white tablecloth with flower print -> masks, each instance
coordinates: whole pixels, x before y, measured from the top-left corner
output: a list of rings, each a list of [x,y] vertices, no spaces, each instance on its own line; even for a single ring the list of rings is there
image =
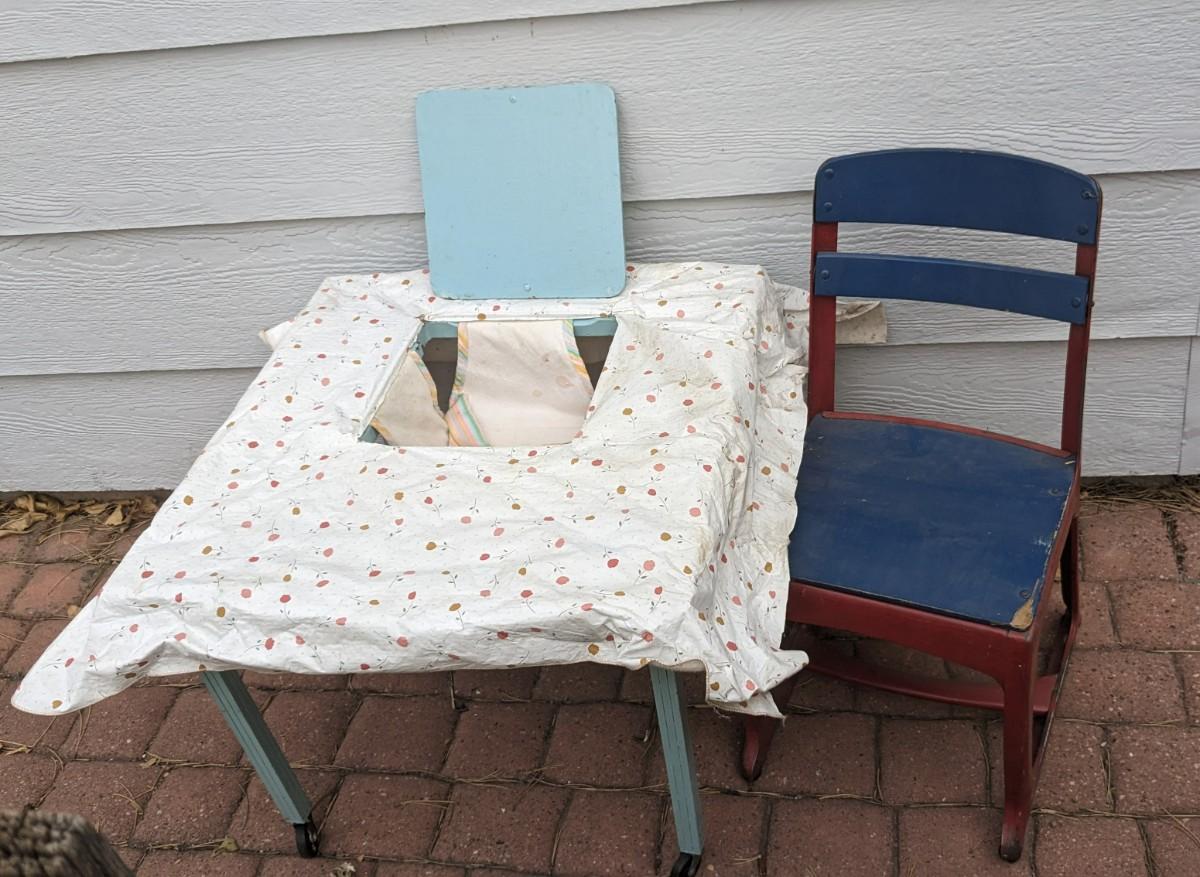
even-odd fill
[[[795,348],[787,342],[781,293],[758,268],[704,263],[629,266],[625,291],[606,300],[450,301],[433,296],[426,271],[331,278],[276,338],[271,358],[153,521],[106,583],[43,654],[12,698],[16,707],[52,715],[87,706],[150,675],[237,668],[306,673],[398,672],[596,662],[635,668],[649,663],[705,671],[709,702],[736,710],[776,714],[767,690],[805,665],[804,653],[780,651],[788,579],[786,549],[795,514],[795,480],[806,420]],[[574,441],[555,447],[396,448],[360,440],[393,372],[425,321],[568,319],[613,316],[617,333],[587,417]]]

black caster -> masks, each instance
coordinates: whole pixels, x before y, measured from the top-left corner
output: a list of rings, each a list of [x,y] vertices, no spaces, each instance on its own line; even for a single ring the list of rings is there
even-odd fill
[[[294,829],[298,854],[303,858],[315,858],[319,852],[319,837],[316,826],[311,819],[303,824],[294,824]]]
[[[680,853],[674,864],[670,873],[670,877],[696,877],[700,871],[701,857],[699,854],[686,853]]]

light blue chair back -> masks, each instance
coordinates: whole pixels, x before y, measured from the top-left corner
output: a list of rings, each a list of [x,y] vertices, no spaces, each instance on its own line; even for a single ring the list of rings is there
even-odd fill
[[[416,119],[432,289],[440,296],[453,299],[510,298],[572,298],[616,296],[624,287],[625,265],[615,95],[607,85],[590,83],[536,87],[433,91],[417,98]]]

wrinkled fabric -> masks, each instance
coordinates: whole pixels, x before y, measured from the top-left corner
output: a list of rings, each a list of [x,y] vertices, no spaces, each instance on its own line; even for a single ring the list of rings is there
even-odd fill
[[[806,422],[799,367],[787,342],[782,299],[763,271],[752,267],[686,263],[630,266],[625,291],[607,300],[449,301],[434,297],[425,272],[330,278],[292,323],[267,333],[276,346],[266,365],[104,587],[44,652],[13,696],[13,705],[34,713],[57,714],[85,707],[150,675],[237,668],[304,673],[399,672],[596,662],[635,668],[648,664],[705,671],[708,701],[734,710],[778,715],[767,690],[805,665],[805,654],[779,650],[788,584],[786,549],[795,514],[795,482]],[[566,444],[511,447],[392,447],[359,440],[425,321],[562,320],[611,315],[618,326],[607,362],[579,433]]]
[[[409,349],[406,354],[370,423],[388,445],[444,446],[450,443],[446,421],[438,405],[436,386],[423,361],[415,349]]]
[[[585,365],[576,347],[572,324],[565,320],[497,321],[485,320],[458,324],[458,352],[454,385],[446,418],[451,446],[560,444],[573,438],[584,418],[593,396],[593,387]]]

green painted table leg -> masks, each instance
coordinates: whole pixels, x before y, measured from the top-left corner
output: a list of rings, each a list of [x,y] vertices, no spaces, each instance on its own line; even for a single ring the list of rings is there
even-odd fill
[[[650,670],[660,734],[666,765],[679,848],[682,854],[693,857],[685,865],[683,855],[672,873],[696,873],[703,846],[703,833],[698,784],[686,716],[676,673],[653,665]],[[678,871],[682,863],[685,870]]]
[[[316,855],[316,832],[310,821],[312,807],[295,774],[237,672],[203,672],[203,681],[272,799],[286,820],[296,828],[298,846],[302,855]]]

